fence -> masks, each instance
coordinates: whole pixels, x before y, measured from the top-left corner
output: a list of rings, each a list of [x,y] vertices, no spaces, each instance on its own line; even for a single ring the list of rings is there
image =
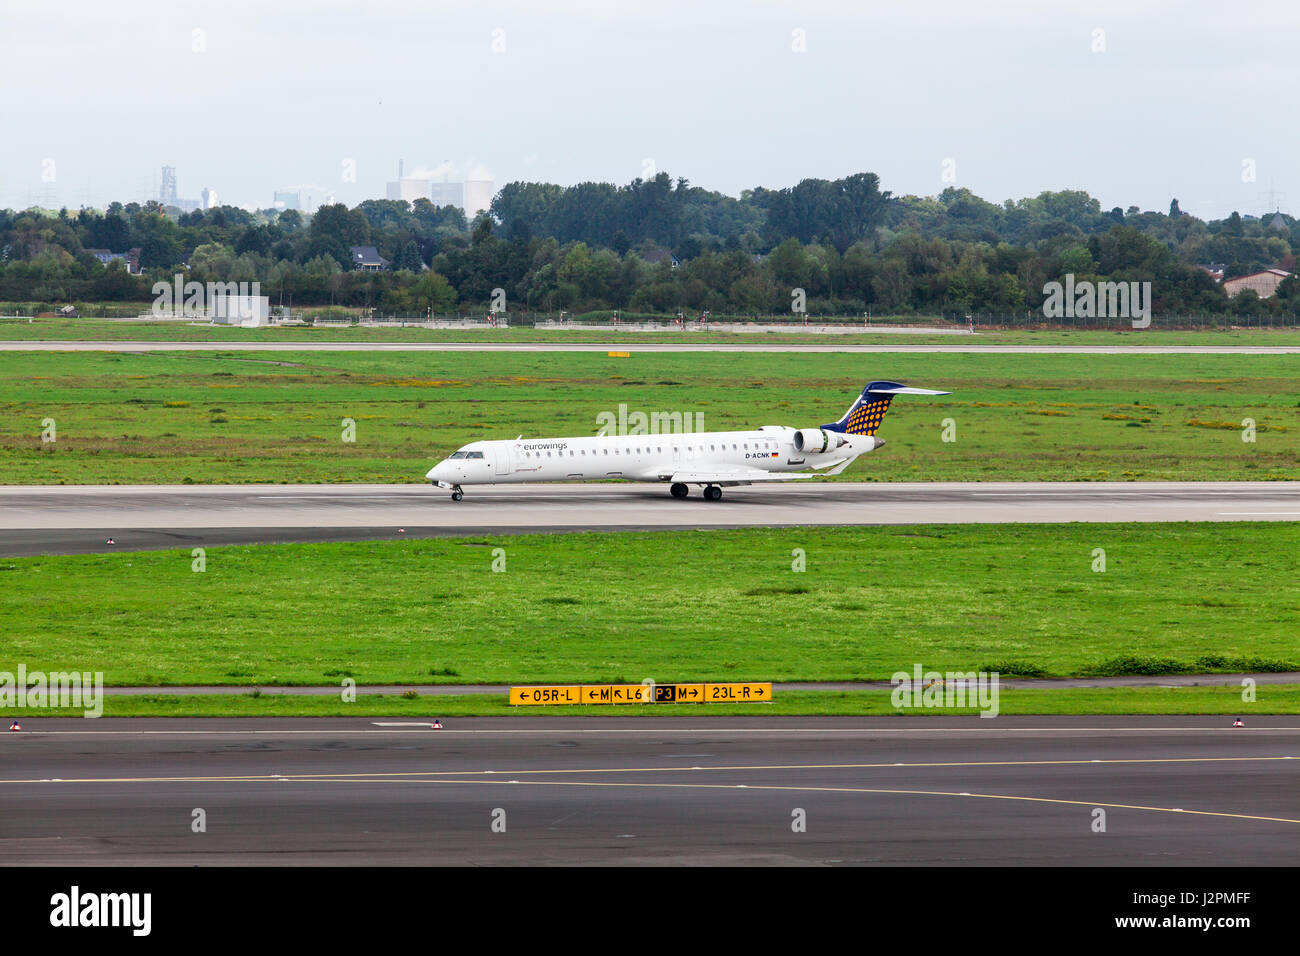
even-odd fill
[[[749,313],[672,315],[603,311],[579,314],[532,312],[499,313],[492,319],[483,311],[412,315],[348,313],[341,309],[318,312],[294,312],[283,318],[272,315],[272,324],[326,327],[360,326],[381,328],[400,327],[483,329],[517,326],[551,329],[590,327],[631,330],[695,331],[722,326],[780,326],[783,331],[815,326],[844,331],[868,331],[874,328],[922,327],[945,331],[1004,329],[1132,330],[1132,320],[1123,318],[1044,317],[1040,312],[1006,313],[970,313],[948,312],[937,315],[878,315],[848,314],[806,315]],[[1275,315],[1153,315],[1150,328],[1170,330],[1255,329],[1300,329],[1300,313]],[[140,314],[138,304],[108,309],[82,310],[80,318],[113,318],[140,321],[157,321],[151,314]],[[10,302],[0,315],[0,322],[29,322],[37,311],[20,315]]]

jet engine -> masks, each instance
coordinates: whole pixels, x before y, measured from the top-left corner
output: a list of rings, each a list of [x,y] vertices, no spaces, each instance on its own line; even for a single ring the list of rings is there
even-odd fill
[[[793,437],[793,443],[796,450],[806,454],[820,454],[834,450],[845,442],[839,434],[822,429],[801,429],[795,431]]]

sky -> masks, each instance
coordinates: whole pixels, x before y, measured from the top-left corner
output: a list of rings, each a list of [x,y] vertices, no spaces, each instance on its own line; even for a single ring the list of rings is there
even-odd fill
[[[213,187],[223,203],[265,208],[276,189],[301,187],[350,205],[383,195],[401,159],[407,172],[438,169],[506,181],[625,183],[660,171],[727,194],[870,171],[895,195],[933,195],[957,185],[995,202],[1066,188],[1089,190],[1103,205],[1163,210],[1177,197],[1183,211],[1207,218],[1272,210],[1300,213],[1299,126],[1290,120],[1300,73],[1300,5],[1282,2],[1152,2],[1148,0],[911,0],[899,3],[737,0],[434,2],[295,0],[207,2],[0,0],[0,207],[102,205],[157,197],[160,166],[175,166],[182,198]]]

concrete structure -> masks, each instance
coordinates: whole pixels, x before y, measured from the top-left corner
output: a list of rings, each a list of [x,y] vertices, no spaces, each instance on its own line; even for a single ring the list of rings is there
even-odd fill
[[[471,218],[476,214],[489,208],[494,194],[494,184],[492,180],[482,179],[457,182],[420,177],[406,177],[401,175],[399,164],[399,178],[386,184],[386,199],[412,203],[419,199],[427,199],[437,206],[454,206],[460,208]]]
[[[300,191],[294,190],[283,190],[274,192],[273,197],[273,206],[277,209],[286,210],[290,209],[297,210],[302,210],[302,199]]]
[[[411,202],[421,198],[430,198],[431,181],[427,179],[410,177],[405,177],[387,184],[386,198]]]
[[[1259,272],[1224,280],[1222,284],[1225,290],[1230,297],[1247,290],[1253,290],[1261,298],[1267,298],[1276,294],[1277,287],[1293,273],[1278,269],[1268,269]]]
[[[492,180],[469,180],[464,183],[463,202],[462,207],[468,217],[472,218],[480,212],[488,211],[494,195],[494,184]]]
[[[215,190],[205,186],[201,193],[201,208],[205,210],[210,210],[217,207],[219,203],[218,196]]]
[[[428,199],[436,206],[454,206],[466,210],[465,194],[466,184],[458,182],[434,182],[430,183]]]

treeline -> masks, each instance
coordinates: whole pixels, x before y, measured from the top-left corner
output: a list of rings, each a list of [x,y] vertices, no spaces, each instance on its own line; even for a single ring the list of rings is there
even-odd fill
[[[1287,215],[1202,221],[1171,206],[1168,212],[1109,209],[1082,191],[1045,192],[1036,197],[995,204],[953,187],[934,197],[892,197],[869,172],[834,180],[806,180],[788,189],[748,189],[737,199],[661,175],[626,185],[511,183],[500,189],[488,214],[470,223],[456,207],[386,200],[323,207],[314,214],[229,207],[185,213],[155,204],[114,204],[104,211],[0,211],[0,302],[150,301],[152,284],[182,270],[197,281],[261,282],[262,292],[295,307],[328,304],[370,307],[389,314],[486,310],[500,288],[508,310],[783,313],[801,302],[811,314],[943,312],[1021,313],[1041,308],[1044,284],[1072,272],[1078,280],[1153,282],[1154,310],[1162,314],[1276,314],[1293,312],[1299,296],[1294,279],[1284,282],[1277,297],[1261,301],[1249,292],[1230,299],[1203,266],[1217,264],[1229,277],[1271,267],[1292,269],[1300,224]],[[349,247],[373,245],[389,264],[381,273],[354,271]],[[106,267],[88,250],[135,254],[145,275],[130,276],[119,260]]]

